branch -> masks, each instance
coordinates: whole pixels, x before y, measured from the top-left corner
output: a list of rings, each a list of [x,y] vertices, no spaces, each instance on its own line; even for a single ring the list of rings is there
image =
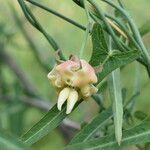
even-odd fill
[[[34,15],[31,11],[26,5],[24,1],[25,0],[18,0],[18,2],[26,18],[31,24],[32,25],[38,30],[42,33],[52,47],[55,51],[59,50],[60,48],[59,46],[50,34],[46,32],[46,31],[41,25]],[[59,54],[62,60],[66,60],[65,59],[63,55],[61,51]]]
[[[83,30],[86,30],[86,27],[71,19],[59,13],[54,10],[53,10],[50,8],[36,2],[37,1],[29,0],[25,0],[28,2],[46,11],[47,11],[52,14],[70,23]]]

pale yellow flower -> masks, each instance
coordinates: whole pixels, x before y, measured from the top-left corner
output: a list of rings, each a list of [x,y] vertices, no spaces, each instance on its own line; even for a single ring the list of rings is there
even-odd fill
[[[81,60],[77,59],[72,59],[71,57],[71,59],[60,63],[60,64],[55,65],[53,69],[48,73],[48,77],[50,80],[53,86],[56,87],[56,88],[58,92],[58,99],[57,106],[60,111],[61,109],[63,104],[67,101],[67,108],[66,113],[69,114],[72,110],[77,101],[81,99],[81,98],[85,99],[89,97],[93,94],[95,94],[98,90],[93,84],[97,82],[97,77],[93,68],[89,63],[82,59]]]

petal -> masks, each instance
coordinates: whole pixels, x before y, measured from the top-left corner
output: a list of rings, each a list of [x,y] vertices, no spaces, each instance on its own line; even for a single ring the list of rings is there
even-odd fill
[[[48,76],[47,74],[48,79],[52,80],[56,79],[56,76],[52,74],[50,73],[52,72],[48,73]]]
[[[81,91],[82,96],[86,98],[87,98],[96,93],[97,93],[98,90],[95,86],[91,84],[88,84],[80,89]]]
[[[64,88],[59,94],[57,105],[57,107],[60,111],[62,107],[62,106],[69,96],[70,90],[70,88],[66,87],[68,88]]]
[[[66,114],[69,114],[72,110],[75,104],[78,100],[79,96],[78,97],[78,92],[76,90],[72,89],[70,92],[69,97],[67,100],[67,107]]]
[[[61,65],[57,65],[56,70],[59,71],[60,74],[62,74],[67,70],[71,70],[72,66],[73,68],[78,66],[78,63],[75,62],[70,60],[68,60],[66,61],[65,62],[60,64]]]
[[[62,81],[60,76],[57,76],[56,80],[54,81],[54,85],[59,88],[62,88],[64,85],[63,81]]]
[[[92,83],[97,83],[97,79],[98,80],[96,75],[95,72],[94,68],[87,62],[85,60],[81,60],[82,65],[83,67],[82,68],[88,77],[91,84]]]
[[[53,80],[51,79],[55,78],[56,72],[56,68],[55,70],[56,66],[56,64],[53,69],[49,72],[47,76],[49,78],[47,79]]]
[[[90,85],[88,84],[80,89],[81,91],[81,93],[83,97],[87,97],[91,96]]]

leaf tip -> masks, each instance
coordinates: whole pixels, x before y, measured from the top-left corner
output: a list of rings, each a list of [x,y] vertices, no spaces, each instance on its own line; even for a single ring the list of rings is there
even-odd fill
[[[122,140],[122,135],[118,137],[116,137],[116,139],[118,144],[120,147]]]
[[[121,140],[117,141],[118,145],[120,146],[121,144]]]

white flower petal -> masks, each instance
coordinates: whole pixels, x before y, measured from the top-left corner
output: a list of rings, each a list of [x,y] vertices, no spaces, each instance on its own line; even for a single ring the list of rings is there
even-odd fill
[[[63,89],[59,94],[57,105],[57,107],[60,111],[62,107],[62,106],[69,96],[70,90],[71,89],[67,87]]]
[[[78,92],[76,90],[72,89],[70,92],[69,97],[67,100],[67,107],[66,114],[69,114],[72,110],[75,104],[78,100],[79,96],[78,97]]]

